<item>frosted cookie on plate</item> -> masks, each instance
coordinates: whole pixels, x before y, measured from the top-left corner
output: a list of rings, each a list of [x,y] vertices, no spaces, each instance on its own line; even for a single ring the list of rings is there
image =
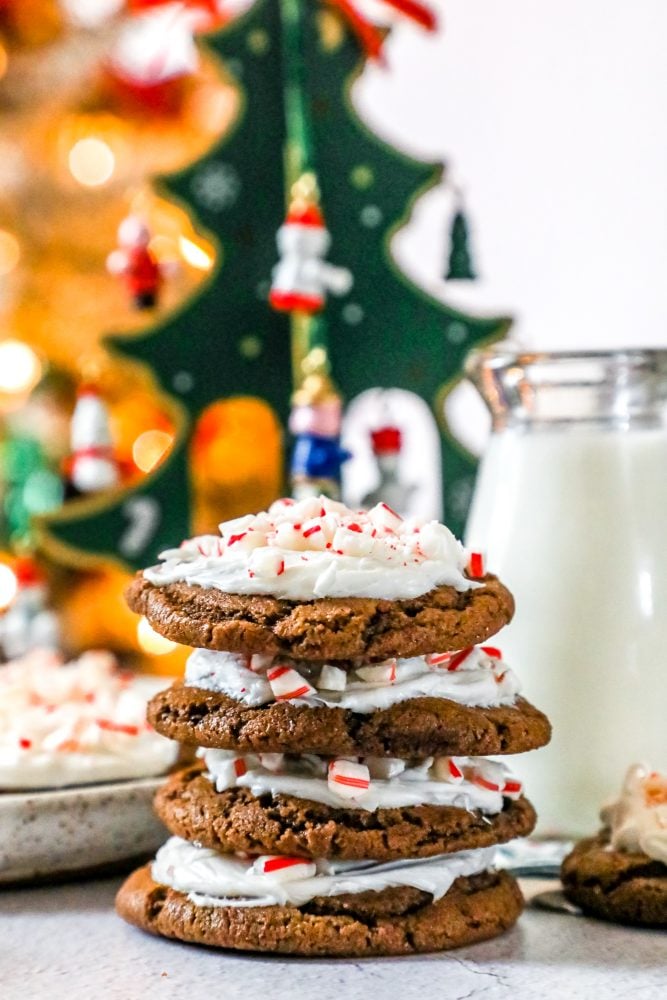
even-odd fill
[[[563,861],[561,875],[565,895],[586,913],[606,920],[649,927],[667,927],[667,777],[642,765],[634,765],[627,772],[619,799],[601,810],[602,830],[595,836],[581,841]]]
[[[136,676],[120,670],[112,654],[97,651],[85,653],[77,660],[67,663],[60,657],[46,650],[36,650],[25,657],[0,666],[0,792],[61,788],[159,775],[167,772],[176,762],[179,746],[155,732],[145,719],[147,699],[164,683],[164,679]]]
[[[472,558],[444,525],[433,522],[424,524],[399,517],[383,503],[365,514],[323,497],[299,501],[280,499],[267,511],[222,523],[219,536],[200,536],[162,554],[162,563],[138,574],[126,593],[130,608],[147,617],[154,630],[179,643],[213,650],[284,655],[323,662],[363,658],[368,661],[425,654],[435,650],[456,650],[482,642],[511,620],[515,606],[510,592],[493,576],[485,573],[481,558]]]

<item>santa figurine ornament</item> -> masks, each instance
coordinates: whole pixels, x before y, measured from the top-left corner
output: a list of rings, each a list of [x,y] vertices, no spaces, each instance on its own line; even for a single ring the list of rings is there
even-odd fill
[[[157,304],[164,275],[163,268],[150,248],[151,233],[145,221],[135,215],[129,215],[120,223],[117,233],[119,247],[107,256],[107,268],[110,273],[123,279],[135,307],[140,310],[154,308]]]
[[[315,177],[311,172],[303,175],[292,188],[292,198],[285,222],[277,232],[277,242],[280,258],[273,271],[269,301],[273,308],[279,311],[294,311],[311,314],[321,311],[325,305],[327,292],[342,296],[349,291],[353,282],[352,274],[348,269],[331,265],[324,259],[331,245],[331,238],[325,226],[319,203],[319,194]]]
[[[71,453],[68,463],[68,479],[71,486],[69,495],[88,494],[116,486],[119,481],[119,466],[113,452],[107,407],[97,388],[92,385],[84,385],[79,390],[70,426],[70,437]]]

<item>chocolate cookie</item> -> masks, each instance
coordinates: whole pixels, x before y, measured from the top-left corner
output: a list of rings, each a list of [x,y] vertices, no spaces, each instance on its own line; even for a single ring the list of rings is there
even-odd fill
[[[652,927],[667,927],[667,865],[653,859],[642,853],[629,853],[609,849],[608,837],[603,833],[581,841],[563,861],[561,874],[565,896],[589,914],[609,921]]]
[[[366,956],[395,955],[446,950],[495,937],[513,925],[522,911],[523,901],[515,880],[507,872],[487,872],[457,879],[448,892],[436,903],[428,893],[407,887],[316,899],[303,906],[244,907],[200,906],[190,901],[186,895],[153,881],[149,865],[134,872],[120,889],[116,899],[117,911],[125,920],[153,934],[214,947],[310,956]]]
[[[277,854],[344,860],[420,858],[489,846],[532,833],[536,819],[532,805],[523,797],[515,801],[505,800],[504,809],[497,815],[485,817],[479,812],[451,806],[424,805],[371,811],[327,805],[286,795],[255,797],[247,788],[233,788],[218,793],[199,765],[175,774],[157,793],[155,807],[159,817],[173,834],[225,853],[240,851],[256,854]]]
[[[411,757],[513,754],[540,747],[549,741],[551,728],[547,718],[523,698],[518,698],[513,706],[467,707],[447,699],[428,697],[410,699],[373,713],[363,714],[338,708],[301,706],[285,702],[275,702],[259,707],[249,707],[223,694],[177,683],[154,696],[148,707],[148,719],[158,732],[177,741],[201,746],[250,752],[310,753],[328,756],[378,756]]]
[[[145,616],[156,631],[175,642],[195,647],[246,653],[284,654],[295,658],[322,661],[346,660],[363,657],[368,661],[461,649],[484,641],[511,620],[515,608],[511,593],[493,576],[485,576],[483,586],[462,593],[449,586],[439,587],[417,598],[396,601],[365,598],[327,598],[306,602],[294,602],[263,596],[243,596],[179,582],[156,587],[139,573],[125,593],[129,605],[134,611]]]

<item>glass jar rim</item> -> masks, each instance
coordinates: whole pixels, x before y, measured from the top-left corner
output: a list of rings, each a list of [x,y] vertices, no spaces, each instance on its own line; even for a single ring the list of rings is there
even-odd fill
[[[606,350],[531,352],[510,340],[471,351],[465,361],[464,372],[480,393],[491,413],[495,430],[511,425],[572,424],[587,422],[627,425],[639,422],[663,425],[667,409],[667,350],[636,348]]]

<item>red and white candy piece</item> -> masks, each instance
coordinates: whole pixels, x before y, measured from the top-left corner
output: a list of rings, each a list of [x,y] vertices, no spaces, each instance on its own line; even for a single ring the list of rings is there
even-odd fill
[[[386,504],[381,502],[379,503],[368,512],[368,517],[374,526],[379,529],[394,533],[399,531],[401,527],[403,519],[399,514]]]
[[[505,771],[502,765],[489,761],[480,759],[472,762],[469,771],[469,777],[472,782],[480,787],[493,791],[499,792],[502,788],[505,782]]]
[[[385,663],[357,668],[355,673],[364,681],[371,684],[391,684],[395,683],[397,676],[397,663],[396,659],[391,659]]]
[[[437,757],[434,763],[434,772],[436,777],[440,780],[455,784],[459,784],[463,782],[465,777],[462,764],[457,758],[451,757]]]
[[[264,673],[269,668],[270,668],[274,658],[272,654],[258,653],[254,653],[250,658],[248,666],[250,670],[256,673]]]
[[[276,578],[282,575],[285,571],[285,560],[281,553],[269,547],[257,547],[252,553],[249,563],[249,567],[255,576],[266,579]]]
[[[276,701],[285,701],[301,697],[305,697],[316,693],[315,689],[306,681],[304,677],[291,667],[277,665],[268,670],[266,676]]]
[[[370,534],[363,533],[357,524],[355,528],[345,527],[341,526],[336,530],[332,540],[332,546],[335,551],[351,557],[363,557],[369,555],[374,549],[374,540]]]
[[[371,779],[384,780],[389,780],[401,774],[406,768],[406,762],[398,758],[364,757],[364,762],[368,768]]]
[[[508,779],[503,786],[502,792],[505,797],[515,800],[521,796],[523,791],[523,786],[521,782],[515,779]]]
[[[353,799],[361,797],[369,789],[371,781],[369,768],[365,765],[340,758],[331,762],[328,771],[327,780],[329,789],[341,797],[347,799]]]
[[[466,661],[473,651],[475,647],[469,647],[458,652],[453,652],[429,654],[426,657],[426,663],[430,666],[439,666],[451,672],[455,671]]]
[[[281,771],[283,767],[285,754],[281,753],[261,753],[259,756],[261,764],[264,768],[274,773],[277,773]]]
[[[483,578],[485,576],[484,555],[480,552],[471,552],[469,556],[468,571],[469,576],[475,579]]]
[[[345,691],[347,684],[347,672],[332,665],[327,664],[322,667],[317,684],[319,689],[330,691]]]
[[[252,871],[259,875],[275,875],[279,877],[279,881],[284,882],[313,877],[317,871],[315,863],[304,858],[280,856],[261,856],[253,862]]]
[[[500,649],[496,647],[486,645],[480,647],[481,651],[485,653],[490,659],[502,660],[502,653]]]

